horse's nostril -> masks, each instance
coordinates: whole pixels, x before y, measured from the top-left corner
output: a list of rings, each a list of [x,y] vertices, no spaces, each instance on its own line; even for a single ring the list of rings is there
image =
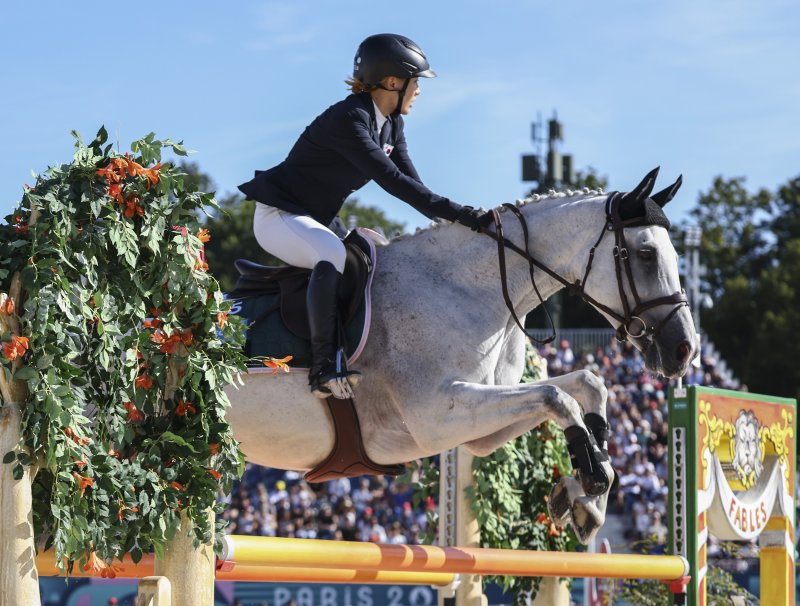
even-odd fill
[[[691,344],[687,341],[682,341],[677,348],[677,360],[682,363],[688,361],[690,356],[692,352],[692,348]]]

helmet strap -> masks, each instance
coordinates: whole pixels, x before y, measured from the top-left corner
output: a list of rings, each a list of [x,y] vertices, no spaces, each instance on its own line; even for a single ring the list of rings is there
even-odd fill
[[[398,92],[398,102],[395,110],[392,114],[398,115],[400,114],[402,107],[403,100],[408,86],[411,78],[405,78],[403,86]]]

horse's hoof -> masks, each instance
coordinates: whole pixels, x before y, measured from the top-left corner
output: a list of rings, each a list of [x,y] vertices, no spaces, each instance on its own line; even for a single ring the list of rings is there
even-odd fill
[[[563,527],[569,519],[571,501],[570,501],[567,488],[563,481],[567,478],[562,478],[559,482],[553,485],[547,504],[548,513],[551,520],[555,524]]]
[[[605,515],[597,506],[598,499],[586,497],[579,497],[572,503],[570,522],[572,524],[576,537],[583,545],[587,545],[595,536],[605,521]]]
[[[580,484],[572,477],[563,477],[552,487],[548,502],[548,511],[551,521],[558,525],[563,527],[569,521],[572,507],[575,500],[584,496],[584,492]]]

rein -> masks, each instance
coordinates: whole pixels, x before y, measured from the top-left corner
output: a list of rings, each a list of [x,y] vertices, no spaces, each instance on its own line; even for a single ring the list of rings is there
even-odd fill
[[[623,194],[616,192],[609,195],[606,201],[606,222],[590,251],[583,279],[570,282],[538,260],[530,254],[527,221],[515,205],[508,203],[502,205],[516,216],[522,228],[525,245],[524,250],[504,237],[502,221],[498,209],[491,210],[495,231],[484,228],[480,231],[496,240],[498,245],[498,258],[502,292],[506,304],[517,325],[528,338],[541,345],[552,342],[556,337],[555,327],[549,312],[545,309],[553,334],[545,340],[538,340],[526,330],[514,310],[508,291],[505,249],[510,249],[528,261],[531,283],[542,306],[544,301],[535,282],[534,267],[543,271],[566,287],[571,294],[577,294],[583,300],[612,317],[620,323],[616,331],[616,338],[623,343],[629,338],[645,340],[645,351],[649,348],[665,324],[684,306],[688,306],[688,300],[684,291],[646,301],[641,301],[633,277],[624,229],[638,222],[639,218],[622,220],[619,213],[619,200]],[[590,296],[584,289],[593,264],[595,252],[606,233],[614,231],[615,243],[613,250],[616,277],[623,310],[621,314]],[[654,307],[670,304],[676,305],[657,325],[648,325],[639,314]],[[626,276],[634,303],[632,309],[625,289],[624,280]]]

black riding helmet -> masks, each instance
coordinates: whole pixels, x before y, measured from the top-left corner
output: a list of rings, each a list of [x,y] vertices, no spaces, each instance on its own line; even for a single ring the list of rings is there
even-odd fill
[[[425,54],[412,40],[401,35],[393,34],[378,34],[367,37],[359,46],[354,59],[353,78],[367,85],[385,88],[380,82],[385,78],[391,76],[406,79],[403,88],[399,91],[399,97],[396,113],[399,110],[410,79],[417,77],[429,78],[436,77],[435,71],[431,70]]]

